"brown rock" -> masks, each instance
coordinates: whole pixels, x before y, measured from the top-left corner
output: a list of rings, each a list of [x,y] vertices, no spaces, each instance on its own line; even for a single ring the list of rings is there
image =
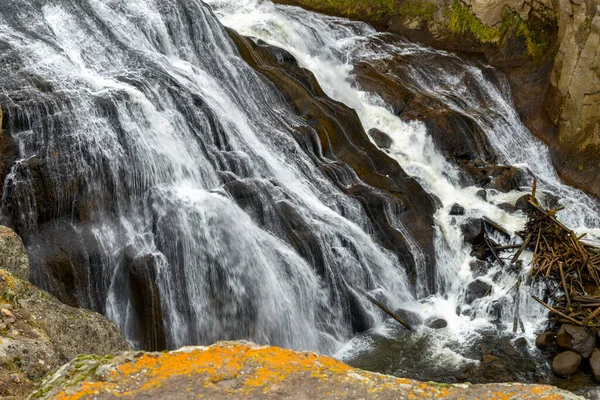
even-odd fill
[[[567,351],[559,354],[554,358],[552,365],[552,370],[555,375],[560,376],[568,376],[574,374],[577,370],[581,362],[581,356],[571,351]]]
[[[592,373],[595,379],[600,382],[600,348],[595,348],[593,351],[591,356],[589,360]]]
[[[555,337],[553,333],[551,332],[544,332],[537,337],[535,343],[538,348],[546,348],[552,346],[555,342]]]
[[[0,308],[0,313],[3,317],[12,318],[14,319],[15,317],[8,309],[2,308],[1,310]]]
[[[593,335],[588,332],[585,328],[578,326],[567,324],[563,324],[556,336],[556,340],[559,346],[563,348],[575,351],[584,358],[589,358],[595,346],[595,339]]]

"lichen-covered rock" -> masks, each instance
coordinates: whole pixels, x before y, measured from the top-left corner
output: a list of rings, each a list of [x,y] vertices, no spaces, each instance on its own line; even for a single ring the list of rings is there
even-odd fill
[[[13,274],[21,279],[25,280],[29,280],[29,264],[28,257],[23,245],[21,238],[13,231],[9,228],[0,225],[0,268]]]
[[[228,398],[243,399],[376,399],[458,398],[489,399],[576,399],[580,397],[550,386],[517,384],[455,385],[427,383],[357,370],[331,358],[307,352],[298,352],[244,342],[221,342],[209,347],[185,348],[175,352],[165,353],[126,352],[113,358],[79,358],[64,366],[45,380],[39,390],[32,395],[30,399],[106,399],[110,398],[183,399],[207,398],[216,400]]]
[[[130,348],[117,327],[100,314],[86,310],[69,307],[15,275],[0,268],[0,396],[12,396],[21,397],[27,395],[35,387],[35,381],[40,379],[50,371],[71,360],[81,354],[106,354],[126,350]]]

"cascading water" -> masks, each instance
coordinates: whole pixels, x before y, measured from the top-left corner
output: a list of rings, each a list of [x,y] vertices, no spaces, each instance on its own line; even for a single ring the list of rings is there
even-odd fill
[[[388,134],[394,141],[387,152],[428,191],[441,200],[442,207],[436,214],[436,258],[439,295],[423,296],[416,302],[402,305],[427,317],[444,316],[450,326],[442,333],[429,331],[409,335],[385,325],[375,334],[357,337],[336,354],[351,362],[371,352],[378,352],[370,359],[389,358],[390,362],[366,361],[358,366],[435,380],[451,370],[446,379],[453,379],[453,366],[464,362],[469,343],[483,339],[481,333],[491,329],[497,335],[512,331],[515,302],[519,296],[519,310],[526,331],[522,334],[532,346],[534,335],[546,323],[546,310],[530,299],[531,293],[542,292],[543,287],[522,285],[520,291],[515,289],[520,276],[526,283],[529,271],[525,269],[508,273],[497,266],[481,278],[493,286],[490,296],[467,305],[464,300],[465,286],[474,279],[468,264],[471,259],[459,229],[461,222],[471,217],[486,216],[501,223],[510,231],[520,230],[524,222],[523,215],[504,212],[495,205],[508,201],[512,201],[529,192],[530,188],[508,193],[489,191],[487,202],[476,196],[478,188],[461,185],[458,170],[437,151],[424,125],[404,122],[393,114],[392,107],[377,96],[360,90],[352,71],[359,62],[371,63],[403,56],[397,66],[406,72],[405,86],[435,98],[461,115],[467,116],[479,126],[500,158],[499,162],[516,166],[529,174],[529,184],[536,176],[539,188],[560,198],[567,209],[559,213],[558,217],[594,242],[600,238],[600,207],[597,201],[580,191],[561,183],[551,163],[548,149],[524,127],[512,103],[510,89],[505,77],[488,67],[465,62],[456,56],[377,33],[366,24],[312,13],[296,7],[274,5],[267,1],[209,0],[222,22],[242,34],[259,39],[288,51],[297,58],[301,66],[312,71],[327,94],[355,109],[365,129],[376,128]],[[450,216],[449,211],[456,202],[467,209],[465,217]],[[384,338],[401,338],[401,341],[389,341]],[[497,321],[499,305],[502,317]],[[377,342],[385,341],[377,351]],[[436,364],[443,367],[432,368]]]
[[[374,230],[359,203],[341,192],[315,165],[293,137],[300,128],[311,129],[289,109],[280,95],[237,56],[237,50],[210,10],[202,1],[108,0],[5,0],[0,7],[0,47],[3,59],[0,69],[0,101],[7,114],[7,127],[18,146],[18,159],[4,185],[3,206],[5,217],[24,237],[32,258],[32,281],[55,294],[61,291],[60,284],[71,285],[72,303],[102,311],[117,323],[136,346],[144,345],[139,329],[140,315],[130,281],[147,277],[157,285],[146,289],[153,301],[160,301],[159,315],[153,315],[155,325],[164,325],[164,338],[152,337],[151,346],[173,348],[189,344],[205,344],[221,339],[246,339],[288,347],[333,352],[353,335],[352,319],[356,309],[347,285],[370,290],[376,289],[394,305],[413,297],[398,257],[376,244],[367,232]],[[303,229],[312,259],[301,257],[290,243],[290,220]],[[359,307],[377,321],[382,318],[368,303]]]
[[[525,192],[491,193],[487,202],[476,196],[478,188],[461,186],[459,170],[441,156],[423,124],[400,121],[380,97],[358,90],[351,71],[356,63],[405,56],[409,87],[435,97],[479,125],[503,162],[521,167],[539,180],[541,189],[559,194],[568,208],[558,216],[593,239],[600,236],[597,201],[560,183],[550,163],[547,150],[523,127],[512,105],[505,80],[494,72],[497,83],[491,83],[481,66],[466,63],[452,55],[396,40],[390,41],[366,25],[261,1],[209,0],[225,25],[290,51],[315,76],[328,95],[356,110],[365,129],[378,128],[394,139],[387,153],[442,203],[435,216],[436,293],[430,293],[424,268],[417,268],[416,290],[412,289],[397,256],[374,241],[372,223],[357,200],[344,194],[318,167],[294,137],[299,129],[312,129],[290,109],[280,94],[238,57],[237,50],[209,8],[198,0],[4,0],[0,10],[0,105],[7,110],[7,126],[18,146],[18,159],[4,183],[3,218],[23,234],[32,258],[32,281],[56,294],[59,283],[69,283],[75,304],[100,310],[117,322],[134,344],[141,346],[139,309],[130,281],[147,275],[157,283],[150,296],[160,304],[166,347],[242,338],[294,348],[315,349],[350,360],[372,350],[378,337],[403,337],[402,347],[421,350],[411,368],[400,362],[395,371],[412,373],[427,364],[454,365],[472,361],[465,357],[469,344],[486,330],[503,331],[512,327],[512,312],[517,295],[528,340],[545,323],[544,309],[530,300],[528,290],[514,291],[519,275],[494,268],[481,278],[493,286],[492,295],[466,305],[464,288],[472,279],[469,250],[463,241],[459,226],[466,219],[485,215],[513,231],[521,228],[525,217],[504,212],[495,205],[521,196]],[[352,293],[345,284],[376,291],[396,306],[416,311],[425,318],[444,316],[449,328],[435,332],[425,327],[409,335],[388,323],[354,339]],[[426,264],[423,250],[399,218],[389,213],[390,224],[403,234],[417,266]],[[309,251],[300,255],[287,223],[292,220],[302,234]],[[468,210],[463,217],[448,215],[457,201]],[[378,322],[382,317],[368,303],[361,306]],[[492,310],[499,303],[503,317],[493,325]],[[74,259],[73,247],[85,250]],[[402,349],[388,352],[402,359]],[[66,264],[74,268],[66,273],[59,266]]]

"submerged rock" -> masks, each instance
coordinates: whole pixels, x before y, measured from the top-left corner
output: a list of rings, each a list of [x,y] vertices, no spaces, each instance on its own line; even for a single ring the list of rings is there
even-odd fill
[[[587,331],[584,327],[567,324],[563,324],[556,336],[556,343],[563,348],[575,351],[584,358],[590,357],[595,346],[595,337]]]
[[[463,234],[465,242],[475,245],[481,243],[484,239],[485,228],[482,219],[470,219],[461,226],[461,230]]]
[[[369,136],[374,140],[378,147],[382,148],[383,149],[389,149],[391,146],[393,142],[392,138],[386,133],[376,128],[373,128],[368,131]]]
[[[460,205],[455,203],[451,208],[450,213],[448,213],[452,216],[460,216],[465,214],[465,208]]]
[[[491,285],[481,280],[477,279],[469,284],[466,290],[465,301],[468,305],[472,303],[477,299],[483,298],[489,294],[492,288]]]
[[[448,325],[447,321],[442,318],[434,317],[427,320],[426,323],[427,326],[432,329],[442,329],[447,327]]]
[[[552,363],[552,370],[555,375],[562,376],[568,376],[573,374],[577,371],[582,359],[580,355],[575,353],[571,351],[566,351],[557,355],[554,359]]]
[[[87,357],[76,359],[48,377],[33,397],[47,399],[92,397],[96,399],[131,398],[163,399],[167,398],[188,399],[201,397],[212,399],[252,399],[256,398],[273,399],[356,399],[447,398],[497,399],[499,393],[508,398],[531,399],[553,398],[558,399],[575,398],[572,394],[550,386],[517,384],[455,385],[428,383],[358,370],[332,358],[308,352],[299,352],[244,342],[221,342],[209,347],[191,347],[168,353],[123,353],[113,358]]]

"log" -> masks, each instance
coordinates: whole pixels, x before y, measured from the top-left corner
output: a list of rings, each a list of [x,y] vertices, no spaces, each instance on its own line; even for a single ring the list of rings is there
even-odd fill
[[[542,305],[558,315],[574,323],[577,325],[581,326],[582,324],[581,322],[557,310],[541,300],[537,297],[532,295],[532,298]]]
[[[518,259],[531,240],[532,238],[532,234],[530,233],[523,242],[520,246],[519,249],[515,254],[511,261],[511,264],[515,264]]]
[[[511,237],[511,235],[507,230],[497,223],[484,216],[483,215],[482,220],[496,230],[505,236],[509,238]]]
[[[412,327],[387,307],[381,302],[362,289],[359,289],[359,292],[364,296],[372,303],[378,307],[388,315],[394,319],[407,329],[407,330],[412,331]]]

